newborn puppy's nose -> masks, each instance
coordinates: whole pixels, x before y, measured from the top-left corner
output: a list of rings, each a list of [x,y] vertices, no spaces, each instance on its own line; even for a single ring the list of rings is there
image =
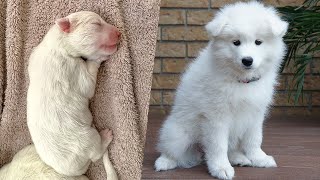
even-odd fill
[[[253,63],[253,58],[251,57],[244,57],[242,60],[242,64],[247,67],[250,67]]]
[[[114,29],[113,27],[110,31],[109,38],[111,44],[116,44],[118,42],[121,35],[121,34],[118,29],[114,27]]]
[[[119,39],[121,35],[121,34],[118,30],[116,30],[116,34],[118,37]]]

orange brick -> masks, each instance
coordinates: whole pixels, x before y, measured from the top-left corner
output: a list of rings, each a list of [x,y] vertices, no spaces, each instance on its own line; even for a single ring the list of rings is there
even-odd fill
[[[241,1],[243,2],[247,1],[251,1],[249,0],[211,0],[211,7],[216,8],[222,7],[223,6],[227,4],[230,4]]]
[[[311,102],[312,106],[320,106],[320,91],[318,92],[312,92],[312,101]]]
[[[161,59],[157,58],[155,58],[154,63],[153,73],[160,73],[161,71],[161,65],[162,67],[161,63]]]
[[[213,14],[214,14],[212,10],[191,10],[187,11],[187,24],[194,25],[202,25],[206,24],[213,19]]]
[[[298,6],[302,4],[305,0],[264,0],[263,3],[269,5],[281,7],[282,6]],[[217,7],[221,7],[227,4],[230,4],[241,1],[244,2],[249,1],[251,0],[211,0],[211,6],[215,8]]]
[[[186,27],[182,26],[176,26],[172,27],[162,27],[162,40],[184,40],[188,41],[197,40],[208,40],[208,36],[206,32],[204,27],[200,26],[190,26]]]
[[[296,54],[299,55],[304,54],[308,47],[307,45],[300,47],[296,50]],[[313,57],[318,58],[316,57],[320,57],[320,52],[315,52],[313,55]]]
[[[317,108],[313,107],[311,111],[308,107],[299,106],[301,107],[275,107],[271,109],[271,116],[274,115],[280,116],[283,117],[284,115],[293,116],[299,116],[303,115],[304,116],[308,116],[312,115],[312,117],[314,117],[318,115],[320,115],[320,108]]]
[[[163,72],[176,73],[180,73],[184,71],[187,65],[190,61],[189,60],[173,58],[164,58],[163,61]]]
[[[185,57],[186,55],[186,45],[183,43],[164,42],[163,42],[158,42],[157,45],[156,53],[156,57]]]
[[[309,104],[310,95],[309,93],[305,93],[301,94],[301,95],[296,105],[294,103],[295,95],[293,92],[289,98],[289,93],[279,92],[277,94],[276,92],[274,104],[276,106],[308,106]]]
[[[157,40],[161,40],[161,27],[158,27],[157,36]]]
[[[294,63],[292,59],[289,64],[284,67],[286,68],[284,68],[282,73],[289,74],[295,74],[297,68],[295,66],[294,68]],[[306,70],[305,68],[305,73],[310,73],[310,65],[307,65]]]
[[[204,48],[207,44],[208,43],[200,43],[196,42],[198,43],[189,43],[187,44],[188,52],[188,57],[197,57],[199,54],[200,50]]]
[[[162,101],[161,100],[162,96],[161,98],[161,91],[156,90],[152,90],[151,92],[150,99],[150,105],[161,105]]]
[[[174,91],[163,91],[163,105],[173,105],[175,93]]]
[[[159,24],[183,24],[185,23],[185,19],[184,10],[165,10],[161,9],[160,11]]]
[[[320,90],[320,77],[319,75],[317,76],[305,76],[304,89],[305,90]]]
[[[296,83],[293,79],[294,76],[292,75],[287,75],[287,89],[290,90],[296,90],[295,86],[295,82]]]
[[[170,113],[171,109],[171,107],[169,106],[150,106],[149,109],[149,118],[150,116],[153,117],[166,116]]]
[[[287,87],[289,90],[293,90],[297,88],[294,88],[295,84],[295,81],[293,79],[293,75],[287,75]]]
[[[320,57],[320,51],[318,51],[314,53],[313,57]]]
[[[175,89],[177,86],[180,80],[180,79],[179,75],[175,74],[155,74],[153,75],[152,88],[155,89]]]
[[[161,0],[161,7],[171,7],[188,8],[207,8],[209,7],[209,3],[208,0]]]
[[[286,76],[284,75],[280,75],[280,77],[278,79],[278,85],[276,86],[276,90],[286,90]]]
[[[320,73],[320,59],[316,60],[315,59],[312,63],[311,68],[312,69],[312,73]]]
[[[304,90],[320,90],[320,76],[318,75],[306,75],[304,81]],[[291,90],[295,90],[296,89],[295,84],[297,82],[293,81],[293,75],[289,75],[291,76],[287,76],[287,81],[289,86]]]
[[[305,0],[266,0],[262,2],[264,2],[264,3],[269,5],[281,7],[286,6],[298,6],[302,5]]]

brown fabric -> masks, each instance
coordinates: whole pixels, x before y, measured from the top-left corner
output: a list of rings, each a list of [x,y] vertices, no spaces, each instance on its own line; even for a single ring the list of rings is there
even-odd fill
[[[92,100],[91,107],[94,118],[94,124],[100,130],[109,126],[114,132],[114,140],[110,147],[110,156],[120,179],[140,179],[147,120],[148,107],[156,39],[159,10],[159,0],[140,1],[130,0],[72,0],[68,1],[60,0],[1,0],[0,5],[0,105],[0,111],[3,99],[3,110],[0,123],[0,166],[10,161],[15,153],[32,142],[26,124],[26,95],[28,84],[27,66],[29,56],[33,47],[39,43],[56,18],[65,16],[73,12],[84,10],[88,10],[98,13],[109,23],[119,28],[122,33],[119,51],[100,67],[95,97]],[[91,165],[87,173],[90,179],[107,179],[101,160]]]

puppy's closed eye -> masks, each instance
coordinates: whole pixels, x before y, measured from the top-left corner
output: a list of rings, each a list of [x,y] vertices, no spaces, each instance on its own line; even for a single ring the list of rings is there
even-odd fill
[[[100,22],[95,22],[91,24],[101,27],[99,26],[102,26],[102,23]]]
[[[87,58],[86,58],[82,56],[80,58],[85,61],[87,61]]]

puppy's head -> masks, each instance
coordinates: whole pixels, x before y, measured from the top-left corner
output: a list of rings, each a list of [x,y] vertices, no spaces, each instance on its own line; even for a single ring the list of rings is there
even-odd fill
[[[288,27],[286,22],[281,20],[274,8],[270,7],[266,7],[261,4],[256,2],[244,3],[240,2],[235,4],[229,5],[221,9],[213,20],[206,25],[206,28],[212,40],[211,47],[218,65],[222,66],[226,66],[230,68],[240,76],[246,76],[264,72],[269,68],[277,68],[280,64],[285,51],[285,46],[282,39],[286,32]]]
[[[121,34],[117,28],[105,22],[100,16],[95,13],[87,11],[82,11],[71,14],[66,17],[62,18],[56,20],[56,24],[60,31],[63,35],[65,45],[68,51],[73,51],[71,52],[75,54],[92,60],[106,57],[112,54],[117,51],[117,47],[119,40]]]

